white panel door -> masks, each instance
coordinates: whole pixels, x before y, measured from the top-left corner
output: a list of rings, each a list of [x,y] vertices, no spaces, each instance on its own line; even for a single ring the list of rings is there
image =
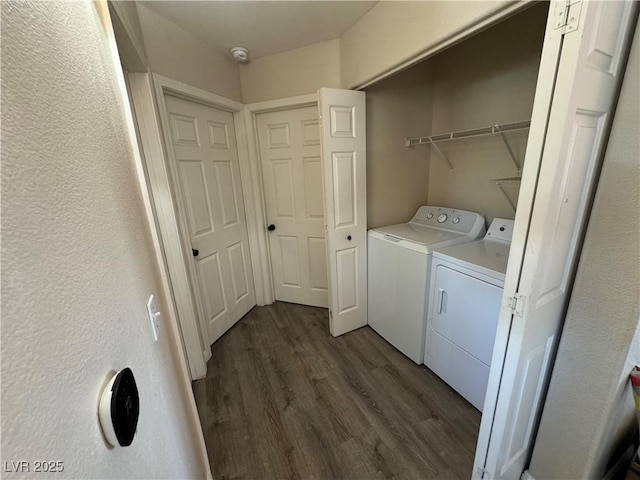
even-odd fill
[[[366,170],[365,92],[324,88],[319,90],[321,137],[321,152],[324,181],[329,287],[329,303],[330,331],[335,337],[367,324],[367,285]]]
[[[172,159],[172,169],[179,208],[186,236],[190,244],[185,255],[193,256],[192,273],[194,285],[194,293],[209,343],[216,340],[255,305],[255,295],[249,251],[233,118],[231,113],[165,94]]]
[[[535,432],[568,299],[594,184],[605,145],[632,26],[634,2],[574,2],[566,17],[578,20],[574,30],[563,34],[556,26],[568,1],[551,4],[523,178],[503,300],[473,475],[488,478],[519,478],[529,461]],[[514,316],[506,300],[516,292],[524,296]]]
[[[267,222],[273,230],[268,231],[275,295],[277,300],[323,307],[328,307],[328,293],[325,234],[324,229],[324,203],[322,187],[322,172],[320,154],[320,144],[317,106],[257,114],[257,125],[267,217]]]

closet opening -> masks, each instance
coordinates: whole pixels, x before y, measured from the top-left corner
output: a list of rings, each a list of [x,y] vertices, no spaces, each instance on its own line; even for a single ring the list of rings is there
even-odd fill
[[[441,433],[450,440],[465,438],[457,457],[469,476],[472,471],[502,297],[510,242],[516,213],[549,5],[541,2],[405,70],[366,88],[367,108],[367,181],[369,326],[422,369],[436,391],[443,383],[464,399]],[[481,229],[474,214],[481,215]],[[420,272],[428,270],[426,279]]]

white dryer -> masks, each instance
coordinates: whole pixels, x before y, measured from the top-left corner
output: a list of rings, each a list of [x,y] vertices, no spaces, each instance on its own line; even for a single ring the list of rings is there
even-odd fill
[[[400,224],[373,229],[368,232],[368,324],[385,339],[417,364],[423,362],[426,318],[426,301],[428,290],[428,277],[432,251],[436,248],[468,242],[480,237],[485,233],[484,217],[477,213],[440,207],[422,206],[409,223]]]
[[[513,220],[495,218],[482,240],[434,251],[430,279],[430,289],[424,363],[428,367],[477,408],[482,412],[484,403],[503,290],[504,280],[513,230]]]

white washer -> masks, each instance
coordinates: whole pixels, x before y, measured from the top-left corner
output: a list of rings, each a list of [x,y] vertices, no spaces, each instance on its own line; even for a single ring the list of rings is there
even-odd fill
[[[423,360],[426,316],[426,299],[428,291],[428,276],[432,251],[436,248],[472,241],[485,233],[484,217],[476,213],[440,207],[422,206],[409,223],[395,225],[373,229],[368,232],[368,322],[371,327],[396,348],[416,363],[421,364]]]
[[[441,249],[433,253],[433,258],[430,279],[430,289],[424,364],[482,412],[485,396],[503,290],[504,281],[514,221],[496,218],[482,240]]]

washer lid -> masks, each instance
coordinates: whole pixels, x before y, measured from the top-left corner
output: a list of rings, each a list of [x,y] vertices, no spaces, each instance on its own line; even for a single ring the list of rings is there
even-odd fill
[[[499,278],[503,280],[506,272],[508,258],[509,254],[510,244],[502,241],[495,241],[487,239],[477,241],[448,247],[439,250],[433,253],[434,258],[440,258],[477,271]]]
[[[409,223],[406,223],[377,228],[369,231],[370,235],[374,236],[381,239],[397,242],[401,240],[412,242],[420,245],[429,250],[432,250],[437,247],[445,247],[467,241],[467,237],[459,233],[429,227],[425,227]]]

